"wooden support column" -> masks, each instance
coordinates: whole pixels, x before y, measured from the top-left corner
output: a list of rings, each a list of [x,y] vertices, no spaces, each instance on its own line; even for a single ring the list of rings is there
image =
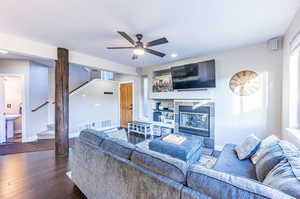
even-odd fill
[[[55,72],[55,129],[55,150],[56,156],[64,157],[68,156],[69,150],[69,53],[67,49],[62,48],[58,48],[57,53],[57,58]]]

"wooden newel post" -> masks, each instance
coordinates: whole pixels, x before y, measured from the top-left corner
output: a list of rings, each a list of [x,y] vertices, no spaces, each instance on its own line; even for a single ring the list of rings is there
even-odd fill
[[[68,156],[69,152],[69,53],[67,49],[62,48],[58,48],[57,53],[57,58],[55,72],[55,129],[55,150],[56,156],[64,157]]]

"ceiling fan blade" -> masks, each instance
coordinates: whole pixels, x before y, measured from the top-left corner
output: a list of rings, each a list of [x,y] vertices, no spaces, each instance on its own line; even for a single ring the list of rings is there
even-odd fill
[[[133,49],[135,47],[107,47],[107,49]]]
[[[117,31],[119,34],[127,40],[133,45],[135,45],[135,41],[126,33],[125,32]]]
[[[145,51],[152,54],[160,57],[163,57],[167,54],[161,53],[161,52],[146,48],[144,48]]]
[[[133,61],[134,60],[138,58],[138,56],[134,54],[132,57]]]
[[[146,47],[149,47],[163,44],[168,43],[168,40],[165,38],[159,38],[161,39],[154,40],[145,44]]]

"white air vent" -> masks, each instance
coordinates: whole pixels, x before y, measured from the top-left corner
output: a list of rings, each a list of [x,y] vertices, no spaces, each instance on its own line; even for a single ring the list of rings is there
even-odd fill
[[[283,37],[277,37],[279,38],[274,38],[269,40],[267,44],[269,49],[274,51],[281,50],[283,47]]]
[[[101,122],[101,123],[102,128],[107,128],[111,127],[112,123],[112,121],[110,120],[105,120]]]

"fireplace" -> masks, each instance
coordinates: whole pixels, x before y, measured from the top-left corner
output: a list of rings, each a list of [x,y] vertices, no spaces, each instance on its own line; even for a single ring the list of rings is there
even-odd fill
[[[206,147],[210,148],[214,148],[214,103],[206,100],[184,100],[180,101],[175,101],[175,133],[184,134],[188,134],[194,136],[198,136],[203,138],[203,142]]]
[[[183,133],[187,133],[200,136],[209,137],[210,135],[210,127],[209,129],[210,122],[209,118],[210,112],[210,108],[208,107],[201,107],[193,109],[193,107],[191,106],[179,106],[179,131]]]

